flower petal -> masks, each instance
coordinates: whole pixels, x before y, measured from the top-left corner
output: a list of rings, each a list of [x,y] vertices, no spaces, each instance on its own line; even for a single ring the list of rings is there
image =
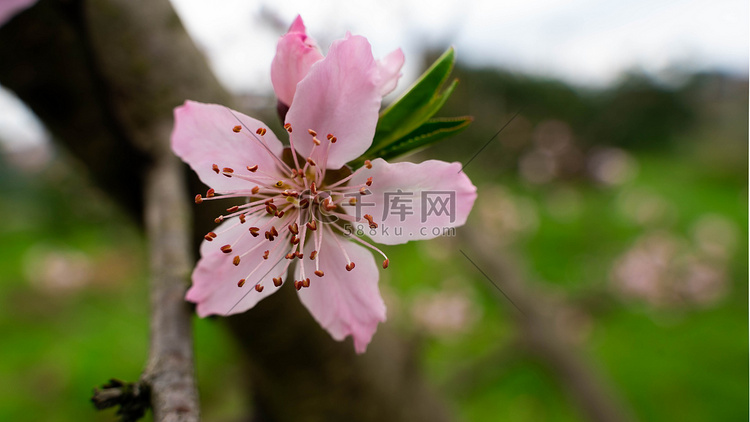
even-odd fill
[[[323,277],[314,276],[315,260],[304,259],[305,276],[311,279],[310,286],[299,291],[300,299],[318,323],[331,334],[334,339],[340,341],[350,334],[353,338],[356,352],[363,353],[375,332],[378,324],[386,319],[386,309],[378,289],[379,272],[374,259],[367,249],[328,231],[324,236],[319,252],[320,269],[325,273]],[[347,262],[336,241],[337,239],[350,258],[356,265],[352,271],[345,270]],[[309,256],[315,245],[311,238],[306,245],[305,257]],[[297,268],[297,279],[302,279],[301,268]]]
[[[291,124],[293,131],[290,135],[296,149],[304,158],[309,156],[313,146],[312,138],[308,133],[308,129],[316,130],[323,145],[318,148],[314,158],[316,162],[324,161],[327,168],[337,169],[364,153],[372,142],[381,102],[380,72],[372,54],[369,42],[362,36],[348,36],[343,40],[338,40],[333,43],[326,57],[313,65],[308,74],[297,86],[296,93],[286,117],[286,122]],[[326,161],[324,155],[329,143],[326,139],[327,133],[337,137],[338,142],[331,145]]]
[[[276,172],[271,155],[280,156],[283,148],[281,143],[264,123],[223,106],[186,101],[185,104],[175,109],[175,124],[171,137],[173,151],[194,170],[205,184],[218,191],[249,189],[253,187],[250,182],[234,178],[228,178],[211,170],[214,163],[221,168],[243,169],[249,165],[260,164],[268,172]],[[254,132],[259,128],[263,128],[267,131],[263,139],[267,147],[257,140]],[[233,128],[239,125],[243,126],[240,133],[234,133]]]
[[[314,39],[306,34],[306,29],[300,16],[297,16],[287,33],[279,39],[277,50],[271,66],[271,79],[277,98],[283,103],[288,106],[292,103],[298,82],[305,77],[314,63],[324,58]]]
[[[0,4],[0,26],[4,24],[17,14],[36,3],[36,0],[3,0]]]
[[[360,197],[358,206],[345,206],[346,212],[361,218],[368,213],[378,225],[377,229],[369,230],[365,224],[362,229],[375,241],[384,244],[398,244],[413,240],[422,240],[434,238],[445,233],[451,233],[450,229],[464,224],[476,198],[476,188],[461,169],[461,164],[457,162],[451,163],[435,160],[429,160],[418,164],[405,162],[391,164],[382,159],[372,160],[372,169],[363,169],[356,174],[348,184],[353,185],[365,184],[368,178],[372,176],[372,184],[367,188],[372,194]]]
[[[397,85],[398,80],[402,74],[400,72],[405,60],[402,50],[400,49],[395,50],[382,59],[377,61],[377,65],[380,73],[380,95],[384,96],[394,90]]]
[[[229,315],[243,312],[253,307],[261,300],[278,290],[271,278],[281,276],[282,280],[286,279],[285,261],[282,256],[271,257],[267,260],[262,259],[264,251],[271,248],[259,244],[267,241],[262,236],[254,237],[248,232],[249,224],[238,224],[237,218],[223,222],[216,230],[217,236],[212,242],[204,241],[201,247],[201,257],[192,275],[193,284],[186,294],[186,300],[197,304],[197,312],[200,317],[211,315]],[[259,248],[242,257],[238,266],[233,265],[233,258],[256,246]],[[226,244],[232,245],[233,253],[229,254],[224,253],[219,249]],[[263,292],[257,292],[253,286],[262,280]],[[238,280],[247,279],[243,287],[238,287]],[[262,225],[268,218],[256,223]],[[252,277],[247,277],[252,271]]]

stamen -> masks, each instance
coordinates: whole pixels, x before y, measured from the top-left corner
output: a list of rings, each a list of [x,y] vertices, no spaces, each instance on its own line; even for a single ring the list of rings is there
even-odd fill
[[[384,260],[382,265],[383,269],[387,269],[389,265],[389,259],[386,259]]]
[[[352,271],[354,269],[355,265],[355,263],[354,262],[350,262],[350,263],[345,266],[347,267],[345,267],[347,271]]]
[[[364,217],[365,220],[367,220],[371,229],[374,229],[378,227],[378,224],[373,221],[373,217],[371,215],[367,214],[365,214]]]

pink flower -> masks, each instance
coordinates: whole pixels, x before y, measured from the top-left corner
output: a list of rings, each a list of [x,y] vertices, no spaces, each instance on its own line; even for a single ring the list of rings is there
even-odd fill
[[[2,0],[0,3],[0,27],[4,24],[17,14],[35,4],[37,0]]]
[[[359,157],[371,145],[383,95],[394,88],[404,58],[399,49],[382,62],[375,61],[366,38],[348,35],[332,44],[325,59],[317,50],[314,41],[305,35],[303,22],[298,18],[280,42],[272,71],[275,89],[282,101],[292,99],[285,124],[292,148],[287,150],[264,123],[222,106],[189,101],[175,110],[175,127],[172,134],[172,148],[211,188],[206,195],[196,195],[196,202],[226,198],[234,203],[215,221],[221,225],[206,235],[186,299],[196,303],[199,316],[245,312],[281,286],[295,262],[293,279],[301,300],[316,320],[338,341],[351,334],[357,353],[364,352],[380,321],[385,321],[385,307],[378,289],[378,266],[368,248],[383,255],[383,269],[390,263],[384,253],[356,235],[360,227],[376,242],[391,244],[436,237],[444,230],[464,224],[476,196],[476,189],[457,163],[434,161],[390,164],[378,158],[352,173],[344,164]],[[389,198],[403,196],[396,213],[389,215]],[[440,194],[453,199],[450,207],[435,199],[419,199]],[[408,198],[409,210],[403,206]]]

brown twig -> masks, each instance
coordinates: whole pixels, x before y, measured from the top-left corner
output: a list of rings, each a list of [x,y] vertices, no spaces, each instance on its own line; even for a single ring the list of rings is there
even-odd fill
[[[151,341],[149,361],[142,378],[151,388],[151,402],[156,421],[199,421],[199,406],[193,366],[193,350],[191,328],[191,311],[184,299],[191,260],[189,250],[189,214],[186,190],[181,165],[170,153],[166,152],[157,159],[146,180],[145,218],[150,247],[152,277],[150,286],[151,300]]]

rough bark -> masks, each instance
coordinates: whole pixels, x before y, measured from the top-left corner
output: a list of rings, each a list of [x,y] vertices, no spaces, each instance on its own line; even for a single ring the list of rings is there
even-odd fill
[[[160,364],[165,372],[184,367],[188,359],[189,331],[183,316],[184,305],[157,309],[166,302],[174,305],[184,290],[185,266],[179,248],[167,254],[162,243],[181,242],[178,226],[184,223],[182,215],[172,220],[161,200],[171,203],[184,194],[172,190],[177,183],[172,162],[160,159],[167,145],[173,108],[187,99],[231,105],[233,100],[215,79],[166,0],[41,0],[37,5],[17,16],[0,30],[0,83],[14,91],[43,121],[54,136],[84,164],[93,179],[139,221],[144,214],[144,196],[148,229],[154,251],[153,263],[154,328],[165,327],[173,334],[153,339],[151,361],[143,377],[155,386],[188,383],[187,372],[166,374],[151,365]],[[449,415],[420,377],[409,347],[382,324],[367,355],[355,357],[351,343],[336,343],[313,320],[288,288],[249,312],[229,319],[229,325],[245,357],[253,391],[247,395],[255,400],[256,421],[339,420],[448,421]],[[164,400],[166,410],[194,410],[165,391],[152,393],[152,400]],[[195,217],[196,223],[212,221],[213,216]],[[200,213],[211,213],[210,207],[198,207]],[[153,378],[162,376],[163,384]],[[157,411],[157,421],[164,419]]]

